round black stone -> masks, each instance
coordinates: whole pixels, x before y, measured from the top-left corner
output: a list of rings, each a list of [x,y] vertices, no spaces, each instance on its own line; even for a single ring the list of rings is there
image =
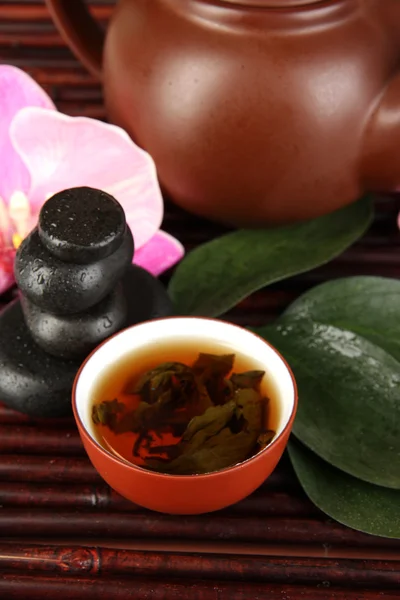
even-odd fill
[[[38,227],[40,239],[49,252],[61,260],[76,263],[87,264],[105,258],[115,252],[122,242],[126,227],[125,214],[120,204],[110,195],[102,191],[87,187],[80,187],[66,190],[56,194],[45,203],[40,211]]]
[[[40,308],[26,298],[21,297],[21,303],[26,323],[35,342],[45,351],[59,358],[74,359],[84,359],[96,346],[119,330],[140,322],[172,315],[173,310],[171,301],[163,285],[148,272],[139,267],[132,265],[127,271],[114,292],[109,295],[101,302],[85,312],[69,315],[55,315]]]
[[[133,264],[125,273],[121,281],[123,287],[128,310],[126,326],[130,326],[142,322],[158,318],[171,316],[174,314],[172,302],[165,288],[161,282],[145,270]]]
[[[74,379],[80,366],[80,362],[57,359],[44,352],[33,340],[26,326],[19,300],[7,307],[0,315],[0,397],[3,402],[15,410],[40,418],[55,418],[67,416],[71,413],[71,392]]]
[[[133,237],[127,227],[122,243],[114,253],[107,257],[90,264],[76,264],[64,262],[52,255],[42,244],[36,228],[22,243],[16,255],[14,270],[17,283],[22,293],[31,301],[43,309],[55,314],[66,315],[85,311],[105,298],[115,287],[127,268],[131,263],[133,255]]]
[[[123,327],[127,320],[127,306],[122,285],[118,284],[116,289],[99,303],[90,309],[86,311],[72,315],[55,315],[44,310],[22,296],[21,303],[26,323],[35,342],[45,351],[59,358],[72,359],[83,359],[98,345],[104,340]]]
[[[73,382],[81,362],[56,358],[45,352],[35,342],[31,336],[24,319],[19,299],[6,308],[0,315],[0,399],[15,410],[40,418],[54,418],[66,416],[71,413],[71,394]],[[121,280],[128,309],[128,313],[125,326],[131,325],[151,319],[172,316],[173,310],[171,301],[163,285],[148,272],[136,266],[130,266]]]

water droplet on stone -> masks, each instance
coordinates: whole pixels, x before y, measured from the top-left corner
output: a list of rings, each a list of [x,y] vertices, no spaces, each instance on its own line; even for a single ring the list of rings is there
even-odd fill
[[[37,272],[43,265],[42,260],[38,259],[35,259],[33,263],[32,270],[33,272]]]
[[[112,327],[112,322],[109,317],[104,317],[103,325],[105,329],[108,329]]]

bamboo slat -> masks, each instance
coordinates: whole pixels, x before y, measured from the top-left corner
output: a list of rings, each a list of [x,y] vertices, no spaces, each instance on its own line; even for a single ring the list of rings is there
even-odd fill
[[[0,426],[0,454],[13,453],[26,453],[56,455],[62,450],[62,454],[77,456],[82,455],[84,452],[77,430],[75,428],[59,430],[48,427],[10,427]]]
[[[97,483],[102,480],[90,463],[86,457],[43,456],[12,454],[0,454],[0,482],[7,482],[58,483],[67,484],[84,482],[88,484]]]
[[[307,585],[328,582],[332,585],[362,588],[370,585],[385,589],[397,589],[399,582],[399,577],[396,563],[388,561],[352,561],[321,559],[278,558],[255,556],[239,556],[190,554],[173,552],[167,554],[163,553],[123,550],[99,547],[19,545],[0,544],[0,571],[38,571],[66,575],[128,575],[152,578],[156,577],[227,581],[233,580],[240,581],[275,583],[284,583],[289,579],[299,584]]]
[[[0,425],[38,425],[42,423],[48,427],[56,428],[73,427],[74,422],[72,417],[63,419],[47,419],[44,421],[30,417],[26,415],[13,410],[5,405],[0,404]]]
[[[66,508],[47,510],[40,508],[32,508],[22,509],[14,507],[0,510],[0,532],[6,537],[73,537],[111,539],[155,539],[244,542],[254,544],[295,544],[301,541],[302,544],[335,545],[347,545],[357,548],[400,548],[400,540],[383,539],[357,532],[333,522],[326,518],[258,518],[257,515],[239,519],[236,515],[223,513],[186,517],[160,514],[142,511],[138,512],[118,512],[83,510],[78,511]]]
[[[43,484],[4,482],[0,488],[0,505],[4,507],[35,508],[64,508],[72,507],[78,510],[87,508],[94,509],[131,512],[139,508],[113,491],[106,485],[96,485],[80,484],[71,485]],[[307,517],[321,514],[303,495],[297,496],[292,493],[272,491],[267,488],[254,494],[232,507],[229,511],[239,515],[264,516]]]
[[[96,577],[87,577],[83,578],[60,575],[53,577],[28,574],[21,575],[14,572],[5,572],[0,574],[0,591],[7,600],[55,600],[96,600],[100,597],[109,600],[248,600],[337,600],[394,600],[399,598],[398,592],[391,590],[380,591],[363,589],[352,590],[347,587],[331,588],[327,581],[319,586],[307,586],[287,584],[271,584],[210,581],[186,581],[160,578],[156,580],[113,577],[102,578]]]

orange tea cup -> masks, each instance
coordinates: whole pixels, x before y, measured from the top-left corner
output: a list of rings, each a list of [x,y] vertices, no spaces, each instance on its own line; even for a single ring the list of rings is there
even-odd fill
[[[142,323],[121,331],[101,344],[85,361],[78,372],[73,389],[72,400],[74,414],[85,449],[93,465],[104,480],[118,493],[135,503],[149,509],[170,514],[199,514],[218,510],[244,499],[262,484],[275,468],[286,446],[294,420],[297,406],[297,388],[292,372],[283,358],[270,344],[255,334],[238,326],[220,320],[192,317],[173,317]],[[222,470],[200,475],[170,475],[147,470],[114,455],[99,444],[91,417],[91,409],[94,391],[102,374],[127,356],[158,342],[165,344],[169,340],[176,345],[176,341],[189,342],[198,341],[200,351],[202,343],[214,346],[224,352],[236,353],[254,360],[257,369],[262,367],[276,391],[274,426],[276,433],[271,443],[264,449],[245,461]]]

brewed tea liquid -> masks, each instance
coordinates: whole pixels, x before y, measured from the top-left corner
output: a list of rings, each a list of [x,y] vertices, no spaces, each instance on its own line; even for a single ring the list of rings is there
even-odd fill
[[[125,392],[129,389],[133,389],[143,374],[165,362],[180,362],[189,366],[193,365],[200,353],[219,355],[235,353],[235,358],[233,372],[242,372],[254,370],[264,370],[264,366],[252,358],[237,353],[227,346],[196,341],[191,342],[176,340],[174,342],[150,344],[146,347],[127,356],[106,369],[99,380],[92,397],[92,406],[116,399],[125,406],[126,412],[136,409],[140,401],[140,396]],[[118,457],[140,466],[144,466],[144,461],[150,454],[145,448],[141,446],[139,456],[134,455],[133,449],[139,434],[130,432],[121,434],[114,434],[108,427],[101,425],[94,425],[98,442],[106,449]],[[269,398],[268,410],[266,416],[265,429],[276,430],[278,419],[279,404],[275,387],[266,372],[261,385],[262,396]],[[174,437],[171,433],[164,433],[154,436],[154,441],[150,446],[166,446],[180,442],[180,438]]]

